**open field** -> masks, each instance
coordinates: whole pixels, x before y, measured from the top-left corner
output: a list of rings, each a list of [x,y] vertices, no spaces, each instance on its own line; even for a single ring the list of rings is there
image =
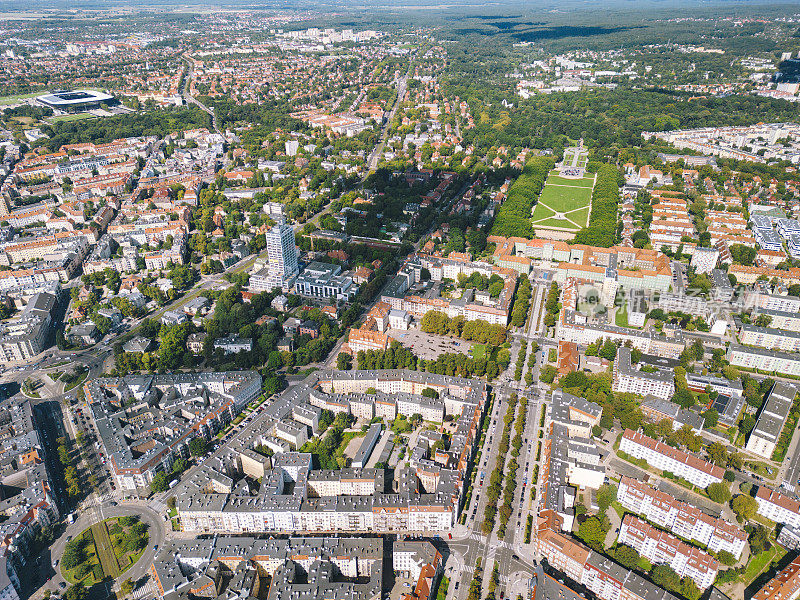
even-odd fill
[[[24,94],[4,96],[0,97],[0,105],[7,105],[16,103],[20,101],[38,96],[44,93],[43,91],[35,92]]]
[[[579,179],[569,178],[562,177],[558,175],[559,171],[554,169],[551,173],[546,182],[549,185],[561,185],[573,187],[586,187],[591,188],[595,178],[591,175],[585,176]]]
[[[535,222],[550,218],[555,216],[555,212],[542,204],[537,204],[534,209],[532,217],[533,221]]]
[[[539,229],[545,229],[549,228],[576,232],[588,226],[592,192],[595,179],[595,175],[588,175],[578,179],[570,179],[557,175],[558,171],[551,171],[542,190],[531,217],[533,227]]]
[[[78,114],[73,114],[50,117],[48,121],[53,123],[60,122],[68,122],[96,118],[95,116],[89,113],[76,113]]]
[[[584,186],[570,186],[559,184],[555,185],[550,183],[549,177],[539,198],[539,202],[558,212],[566,212],[588,206],[591,198],[591,182],[588,187]]]

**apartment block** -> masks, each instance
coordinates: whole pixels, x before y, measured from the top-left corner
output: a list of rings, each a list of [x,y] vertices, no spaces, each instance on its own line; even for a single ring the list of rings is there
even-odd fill
[[[290,532],[361,532],[438,531],[450,529],[457,519],[465,490],[464,479],[476,451],[480,423],[486,400],[486,386],[477,381],[417,372],[387,370],[383,371],[317,371],[300,384],[289,389],[246,428],[209,459],[183,484],[177,506],[184,530],[207,533]],[[368,420],[376,416],[392,420],[399,414],[421,414],[424,419],[440,422],[449,414],[455,426],[448,449],[430,453],[434,432],[420,437],[411,451],[408,466],[394,471],[394,480],[387,480],[385,469],[351,468],[336,470],[313,469],[310,454],[291,451],[291,445],[300,446],[307,434],[309,419],[298,417],[297,408],[349,413]],[[262,485],[254,492],[242,487],[245,477],[262,478]],[[426,387],[438,391],[439,399],[420,395]],[[258,452],[263,445],[277,453],[271,459]]]
[[[759,309],[754,309],[756,315],[763,315],[771,319],[769,326],[772,330],[780,330],[800,333],[800,311],[787,311],[767,309],[765,308]]]
[[[351,600],[381,600],[386,585],[384,567],[384,539],[379,538],[292,537],[285,539],[263,539],[248,537],[216,537],[212,540],[184,540],[167,542],[148,570],[157,598],[184,598],[188,597],[219,598],[261,597],[265,600],[279,600],[287,598],[347,598]],[[392,560],[387,565],[396,573],[412,580],[411,588],[400,600],[431,600],[443,570],[442,556],[429,541],[396,541],[387,551]]]
[[[668,564],[681,578],[689,577],[703,590],[712,585],[719,569],[719,562],[709,554],[680,540],[675,536],[661,530],[638,518],[631,515],[626,515],[620,527],[618,542],[629,545],[654,564]]]
[[[753,596],[754,600],[795,600],[800,594],[800,557],[797,557],[789,564],[771,579]]]
[[[209,438],[237,416],[245,405],[261,393],[261,376],[255,371],[238,372],[132,375],[120,378],[105,378],[95,379],[85,384],[84,389],[87,402],[91,408],[99,439],[108,458],[108,464],[120,490],[135,491],[147,487],[157,472],[163,469],[170,469],[175,459],[189,456],[188,443],[196,437]]]
[[[791,352],[797,352],[800,348],[800,332],[773,328],[760,327],[748,324],[743,324],[739,333],[739,340],[741,344],[771,349],[778,351]]]
[[[633,571],[623,567],[593,551],[567,536],[545,528],[539,533],[537,545],[538,551],[552,567],[562,572],[571,579],[585,586],[601,600],[676,600],[673,595],[640,576]]]
[[[758,514],[778,523],[791,527],[796,530],[800,530],[800,502],[797,501],[779,492],[760,485],[755,497],[758,505]]]
[[[773,386],[762,407],[755,426],[751,432],[746,445],[746,450],[763,457],[767,459],[771,459],[797,394],[797,387],[793,384],[777,381]]]
[[[709,273],[717,266],[720,254],[718,250],[714,248],[708,248],[696,247],[692,253],[691,264],[695,269],[698,274]]]
[[[699,543],[714,552],[725,550],[739,559],[749,537],[745,531],[726,520],[708,515],[696,507],[681,501],[666,493],[655,489],[645,483],[623,475],[618,489],[617,500],[626,508],[640,515],[649,521],[674,533],[682,538]]]
[[[800,356],[796,353],[788,353],[758,348],[749,347],[731,343],[728,350],[728,359],[733,366],[742,367],[761,371],[800,376]]]
[[[641,433],[626,429],[621,440],[620,449],[634,457],[645,460],[652,466],[672,473],[699,487],[705,488],[711,483],[718,483],[723,481],[724,469],[700,458],[657,441]]]
[[[511,307],[517,279],[517,271],[507,268],[498,268],[492,264],[472,261],[469,254],[452,253],[446,258],[425,254],[418,254],[411,257],[382,293],[381,300],[394,310],[403,310],[417,319],[422,319],[427,312],[434,311],[442,312],[453,318],[460,315],[467,320],[484,320],[492,324],[506,325],[509,320]],[[468,276],[478,273],[489,278],[496,274],[503,280],[504,286],[498,297],[493,297],[486,291],[477,291],[471,288],[465,289],[459,299],[440,295],[441,281],[446,278],[457,282],[459,275]],[[431,281],[422,281],[421,274],[424,268],[431,274]]]
[[[647,372],[634,367],[631,360],[631,349],[622,346],[618,351],[613,370],[613,391],[636,394],[642,396],[652,395],[664,399],[670,398],[674,392],[673,374],[665,371]]]

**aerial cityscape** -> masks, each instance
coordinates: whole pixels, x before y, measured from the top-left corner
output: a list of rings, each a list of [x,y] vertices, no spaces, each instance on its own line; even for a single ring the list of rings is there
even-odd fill
[[[800,596],[800,4],[763,1],[462,2],[458,4],[309,2],[251,5],[237,0],[208,4],[2,0],[0,19],[0,600],[797,600]]]

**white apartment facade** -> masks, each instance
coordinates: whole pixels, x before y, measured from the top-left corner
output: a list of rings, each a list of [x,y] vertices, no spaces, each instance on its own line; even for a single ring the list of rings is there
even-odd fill
[[[671,447],[655,440],[641,433],[626,429],[623,435],[620,445],[621,450],[636,458],[646,460],[649,465],[667,471],[688,481],[694,485],[704,488],[710,484],[722,482],[725,470],[693,455]]]
[[[651,522],[672,532],[685,539],[697,542],[714,552],[726,550],[739,560],[748,538],[747,533],[728,521],[705,514],[699,509],[651,487],[643,482],[623,476],[618,489],[617,500],[626,508],[642,516]]]
[[[623,520],[618,537],[619,542],[630,546],[637,550],[639,554],[655,564],[668,564],[681,578],[689,577],[703,590],[712,585],[719,569],[719,562],[707,553],[681,541],[676,537],[666,532],[657,529],[646,522],[631,515],[627,515]]]

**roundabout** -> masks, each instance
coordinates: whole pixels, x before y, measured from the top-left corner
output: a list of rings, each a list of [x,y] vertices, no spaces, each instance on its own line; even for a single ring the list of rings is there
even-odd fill
[[[69,584],[81,583],[85,588],[100,583],[108,577],[115,579],[122,575],[138,562],[149,542],[148,525],[135,516],[124,516],[107,518],[90,526],[66,543],[59,567],[62,575]]]
[[[67,526],[55,542],[42,556],[42,576],[47,578],[42,586],[30,595],[31,600],[39,600],[46,597],[47,593],[60,595],[77,580],[81,582],[80,588],[86,589],[89,598],[106,598],[115,587],[125,587],[123,582],[130,579],[134,586],[143,582],[159,546],[164,542],[166,534],[165,524],[162,516],[143,502],[128,502],[119,505],[110,502],[103,504],[96,504],[86,507],[78,513],[75,522]],[[96,525],[107,521],[110,522],[120,517],[136,517],[142,525],[146,525],[147,540],[144,548],[136,553],[137,559],[122,566],[126,569],[115,578],[103,572],[104,579],[96,583],[94,571],[80,580],[75,575],[77,564],[67,570],[62,563],[68,545]],[[95,551],[90,547],[87,554]],[[120,533],[109,533],[110,537]],[[112,523],[105,527],[113,527]]]

